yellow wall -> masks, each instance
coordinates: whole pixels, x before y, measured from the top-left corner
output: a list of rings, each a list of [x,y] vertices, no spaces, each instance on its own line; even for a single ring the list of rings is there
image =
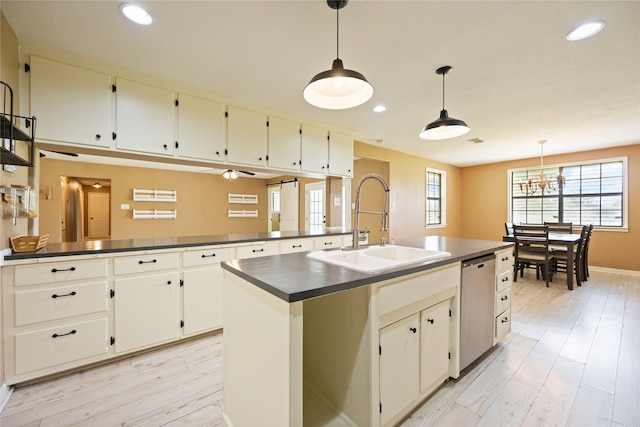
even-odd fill
[[[240,177],[230,182],[218,175],[204,174],[164,170],[83,163],[43,158],[41,162],[40,175],[40,185],[53,188],[51,200],[40,200],[40,234],[50,233],[49,242],[60,242],[61,200],[60,177],[65,176],[84,178],[111,179],[111,239],[118,239],[246,233],[267,231],[267,191],[266,180]],[[133,188],[167,190],[177,190],[177,202],[133,202]],[[132,209],[147,209],[170,210],[177,209],[177,219],[149,220],[132,220]],[[259,205],[249,205],[227,204],[227,193],[258,194]],[[258,218],[227,218],[227,209],[236,209],[259,210]],[[129,210],[120,209],[121,204],[129,204]]]
[[[545,156],[545,165],[623,157],[628,157],[628,167],[629,199],[628,203],[629,219],[628,231],[618,231],[594,230],[589,255],[589,265],[611,268],[640,271],[640,144],[554,156]],[[461,195],[463,201],[462,218],[462,236],[469,238],[499,240],[504,233],[504,224],[508,219],[508,169],[514,168],[533,167],[539,165],[539,158],[527,159],[463,168]]]
[[[462,200],[461,195],[461,185],[462,169],[457,167],[377,146],[356,141],[354,145],[354,155],[359,158],[379,160],[388,163],[388,179],[390,187],[390,211],[389,226],[391,239],[402,239],[432,235],[439,235],[453,237],[461,237]],[[425,228],[426,216],[425,211],[426,171],[427,167],[435,168],[446,172],[447,186],[447,223],[445,227]],[[352,193],[355,194],[358,180],[354,172],[354,179],[352,183]],[[357,161],[354,171],[358,172]]]

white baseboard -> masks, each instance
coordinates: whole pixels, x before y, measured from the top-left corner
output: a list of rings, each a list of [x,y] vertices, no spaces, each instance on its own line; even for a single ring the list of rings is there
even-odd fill
[[[589,269],[593,271],[603,272],[610,273],[625,275],[636,276],[640,276],[640,271],[634,270],[628,270],[609,268],[605,267],[589,266]]]
[[[13,387],[10,387],[5,384],[1,384],[3,385],[0,388],[0,413],[1,413],[9,399],[13,391]]]

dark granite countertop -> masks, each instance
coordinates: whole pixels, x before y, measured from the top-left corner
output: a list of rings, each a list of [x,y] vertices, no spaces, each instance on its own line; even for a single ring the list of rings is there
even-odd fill
[[[132,251],[180,248],[185,247],[229,244],[309,237],[317,237],[349,234],[349,231],[342,231],[326,230],[317,232],[303,231],[244,233],[220,235],[134,239],[109,240],[60,243],[50,243],[43,248],[35,252],[19,253],[15,252],[4,257],[5,261],[39,258],[121,252]]]
[[[366,273],[308,258],[306,252],[247,259],[225,261],[221,264],[223,268],[281,299],[287,302],[295,302],[346,290],[431,269],[484,255],[511,247],[513,243],[492,241],[434,236],[389,242],[393,244],[449,252],[451,256],[438,260],[387,270],[377,273]]]

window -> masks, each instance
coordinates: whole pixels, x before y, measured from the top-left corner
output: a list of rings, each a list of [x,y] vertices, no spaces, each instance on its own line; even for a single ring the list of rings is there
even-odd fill
[[[545,168],[544,172],[554,184],[554,190],[541,194],[540,189],[532,195],[525,195],[520,188],[520,183],[540,174],[540,169],[522,169],[509,171],[510,183],[510,209],[512,222],[539,224],[546,222],[571,222],[575,225],[593,224],[598,227],[623,228],[627,225],[626,158]]]
[[[426,226],[429,227],[446,225],[446,201],[445,197],[446,193],[446,172],[439,170],[427,168],[426,173]]]
[[[325,182],[318,183],[306,184],[305,188],[306,190],[306,204],[307,212],[306,229],[314,231],[319,230],[323,230],[325,226],[325,200],[324,196],[326,191]]]

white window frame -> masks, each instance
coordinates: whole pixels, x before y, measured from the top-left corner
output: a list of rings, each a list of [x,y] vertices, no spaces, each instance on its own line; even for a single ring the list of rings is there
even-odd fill
[[[568,166],[575,166],[607,163],[610,162],[622,161],[623,165],[623,223],[622,227],[593,226],[598,230],[620,232],[628,232],[628,226],[629,222],[628,215],[629,208],[628,191],[629,186],[628,183],[628,157],[624,156],[625,157],[606,158],[556,164],[545,165],[545,169],[549,169]],[[531,166],[527,167],[507,169],[507,198],[508,222],[513,222],[512,201],[512,192],[513,186],[511,180],[514,172],[526,170],[536,169],[536,166]]]
[[[445,228],[447,225],[446,217],[447,219],[446,210],[447,200],[446,196],[447,192],[446,177],[446,171],[427,167],[425,173],[425,229]],[[440,216],[441,220],[440,224],[428,224],[429,217],[428,212],[428,177],[429,173],[439,174],[441,179]]]

